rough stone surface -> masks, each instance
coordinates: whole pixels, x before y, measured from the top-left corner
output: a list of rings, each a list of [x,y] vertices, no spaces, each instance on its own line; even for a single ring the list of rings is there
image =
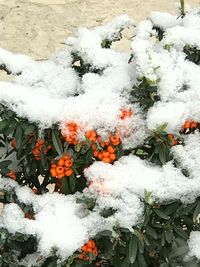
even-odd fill
[[[106,0],[8,0],[0,0],[0,47],[19,53],[24,53],[38,59],[43,59],[48,57],[53,52],[63,47],[62,43],[65,37],[72,34],[79,27],[89,27],[105,23],[118,15],[125,13],[137,20],[144,18],[153,10],[168,11],[172,12],[176,11],[175,2],[174,0],[169,1],[159,0]],[[188,0],[187,3],[192,4],[200,4],[200,0]]]

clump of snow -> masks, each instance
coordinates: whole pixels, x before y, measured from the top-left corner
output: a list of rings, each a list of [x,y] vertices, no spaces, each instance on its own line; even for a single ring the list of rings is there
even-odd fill
[[[180,24],[182,20],[181,19],[177,19],[177,15],[172,15],[168,13],[164,12],[160,12],[156,11],[155,13],[155,11],[150,14],[149,18],[155,26],[161,28],[163,30],[167,29],[168,28],[173,27]]]
[[[175,168],[170,162],[161,168],[153,165],[132,155],[122,158],[113,165],[97,162],[90,167],[86,169],[85,174],[89,181],[92,185],[92,189],[97,192],[103,193],[104,191],[113,196],[119,199],[122,195],[126,197],[124,201],[126,203],[136,196],[143,199],[145,195],[145,191],[150,192],[152,199],[162,203],[163,201],[180,200],[184,202],[189,202],[194,201],[196,197],[200,194],[200,190],[196,185],[200,182],[200,178],[199,174],[194,177],[186,177],[182,174],[181,169]],[[134,206],[134,200],[132,202]]]
[[[48,193],[41,195],[34,195],[28,187],[21,187],[15,182],[5,178],[0,180],[0,189],[14,189],[20,202],[28,205],[32,205],[34,212],[34,219],[32,220],[25,218],[24,213],[17,204],[6,204],[0,216],[0,227],[4,227],[8,229],[9,232],[13,233],[17,232],[35,235],[38,239],[38,251],[44,256],[49,256],[53,249],[56,249],[59,256],[64,259],[71,255],[83,245],[88,239],[93,237],[99,232],[105,230],[113,230],[113,226],[118,223],[122,226],[131,228],[131,226],[137,223],[142,215],[143,205],[135,195],[129,201],[124,194],[121,201],[112,196],[107,198],[107,201],[100,196],[94,211],[84,214],[84,205],[76,203],[76,198],[80,195],[78,194],[65,196],[57,193]],[[118,211],[116,213],[108,218],[103,218],[100,214],[102,210],[109,207],[112,207]],[[87,197],[89,192],[84,192]],[[93,193],[91,190],[90,194],[92,197]]]
[[[196,257],[199,261],[200,259],[200,232],[198,231],[193,231],[192,233],[191,231],[189,242],[188,240],[189,250],[189,256],[194,257]]]
[[[18,74],[20,73],[31,65],[32,65],[34,61],[29,57],[21,54],[14,54],[4,49],[0,48],[0,65],[2,65],[6,66],[7,70],[11,72],[13,74]]]
[[[185,136],[184,141],[184,146],[176,146],[173,148],[173,152],[174,156],[180,165],[181,168],[188,169],[186,170],[190,173],[190,177],[196,180],[199,175],[200,171],[199,161],[200,149],[200,136],[199,132],[195,132],[197,133],[191,135]]]
[[[101,45],[102,41],[105,40],[113,41],[117,40],[120,36],[121,31],[129,26],[133,25],[133,21],[126,15],[123,15],[116,18],[110,23],[104,26],[95,27],[94,29],[80,28],[74,37],[68,37],[65,41],[67,45],[71,46],[71,52],[78,54],[86,63],[91,64],[92,68],[103,69],[110,66],[118,66],[120,61],[122,62],[123,54],[117,53],[111,49],[102,48]]]

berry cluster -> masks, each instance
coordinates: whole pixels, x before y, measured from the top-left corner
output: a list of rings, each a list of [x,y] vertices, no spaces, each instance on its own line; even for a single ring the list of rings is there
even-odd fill
[[[116,154],[116,148],[114,148],[120,144],[120,142],[121,142],[119,133],[114,134],[113,136],[111,133],[108,140],[103,140],[101,136],[96,134],[98,133],[95,131],[88,131],[90,132],[86,132],[86,137],[89,139],[92,144],[93,156],[106,163],[111,163],[115,160],[117,159]]]
[[[89,240],[88,242],[81,247],[81,252],[79,256],[79,260],[80,259],[88,261],[92,261],[96,256],[97,258],[98,252],[97,247],[94,240]]]
[[[130,118],[133,114],[133,113],[131,109],[126,110],[128,109],[121,109],[120,119],[125,120],[123,119]]]
[[[10,170],[7,174],[6,172],[6,176],[12,179],[16,180],[16,173],[15,172],[11,170],[11,172]]]
[[[36,160],[41,160],[41,154],[42,152],[46,155],[49,150],[51,149],[51,145],[48,145],[45,149],[44,147],[45,141],[41,139],[38,139],[36,143],[35,147],[32,151]]]
[[[199,124],[198,122],[190,120],[186,120],[182,127],[181,131],[180,132],[180,133],[185,134],[193,132],[198,128]]]
[[[167,137],[169,139],[171,147],[172,146],[174,146],[178,144],[178,140],[176,138],[173,134],[168,134]]]
[[[51,166],[50,172],[52,177],[54,177],[58,179],[62,179],[65,176],[69,177],[70,176],[73,174],[73,170],[72,167],[73,163],[73,159],[68,155],[64,155],[63,157],[58,160],[57,164],[53,163]]]
[[[77,132],[78,128],[77,124],[73,122],[67,124],[67,129],[69,133],[67,135],[63,135],[63,136],[65,140],[68,144],[72,144],[74,145],[78,144],[77,136]]]

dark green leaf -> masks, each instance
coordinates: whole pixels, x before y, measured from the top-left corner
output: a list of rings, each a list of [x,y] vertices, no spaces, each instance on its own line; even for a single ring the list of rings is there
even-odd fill
[[[156,215],[159,215],[157,216],[165,220],[169,220],[171,218],[165,214],[165,213],[158,209],[154,209],[154,213],[155,211]]]
[[[62,192],[65,194],[69,194],[70,192],[70,191],[68,183],[68,177],[63,177],[62,180]]]
[[[134,263],[137,255],[137,251],[138,247],[137,244],[137,240],[133,235],[130,239],[129,246],[129,251],[128,249],[129,253],[128,251],[129,256],[129,260],[131,264]]]
[[[24,134],[27,135],[28,135],[34,132],[35,130],[35,126],[34,125],[30,125],[25,129]]]
[[[54,147],[56,151],[59,155],[62,155],[63,151],[62,143],[61,142],[58,131],[54,130],[52,130],[52,139]]]

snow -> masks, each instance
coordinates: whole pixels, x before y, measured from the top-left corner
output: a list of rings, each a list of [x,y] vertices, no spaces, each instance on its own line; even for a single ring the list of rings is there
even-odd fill
[[[68,49],[52,56],[48,61],[38,62],[21,55],[15,55],[2,49],[0,51],[0,64],[4,64],[13,74],[22,73],[12,82],[0,82],[0,101],[13,110],[19,115],[39,124],[40,128],[44,129],[58,123],[62,132],[66,131],[66,123],[73,121],[79,125],[78,135],[81,137],[86,130],[98,129],[103,135],[120,128],[123,148],[132,148],[142,144],[150,131],[167,122],[166,131],[178,135],[183,124],[188,119],[200,122],[200,67],[186,59],[186,55],[183,51],[184,46],[188,45],[200,47],[200,18],[198,10],[189,12],[184,18],[177,18],[168,14],[155,12],[151,14],[150,18],[138,24],[135,30],[135,36],[132,43],[133,62],[128,64],[129,55],[101,47],[101,42],[105,39],[116,40],[125,26],[133,25],[132,21],[126,16],[119,17],[110,24],[92,29],[83,28],[78,30],[75,36],[67,39]],[[172,153],[178,164],[176,168],[171,161],[161,167],[156,166],[131,154],[123,157],[112,165],[101,162],[96,162],[84,171],[88,186],[82,194],[78,193],[68,196],[55,193],[48,193],[40,196],[34,195],[27,187],[20,187],[13,181],[9,182],[6,178],[0,180],[0,189],[14,189],[20,202],[33,206],[35,216],[33,220],[25,219],[22,211],[17,204],[10,204],[6,205],[0,217],[0,226],[5,227],[12,233],[18,231],[28,234],[34,234],[39,240],[39,251],[44,255],[49,255],[55,247],[59,256],[64,259],[78,249],[90,238],[94,237],[98,232],[106,229],[112,231],[114,225],[119,225],[131,229],[143,220],[143,203],[146,191],[150,193],[150,201],[160,203],[173,200],[179,200],[185,203],[190,203],[200,196],[200,188],[196,186],[200,181],[199,155],[200,151],[200,133],[197,131],[189,135],[182,135],[184,145],[178,145],[172,148]],[[146,77],[149,81],[157,86],[160,100],[151,107],[146,114],[142,113],[138,104],[130,105],[129,96],[133,85],[137,84],[137,78]],[[80,78],[71,67],[72,59],[71,53],[75,53],[90,65],[90,71]],[[190,254],[200,259],[199,232],[192,232],[189,240]],[[84,205],[75,203],[78,197],[92,197],[96,199],[96,204],[93,211],[87,211]],[[133,112],[133,116],[125,120],[120,120],[120,110],[130,108]],[[166,31],[162,41],[158,43],[156,36],[155,25]],[[111,207],[116,211],[110,217],[104,218],[100,215],[103,210]],[[189,170],[189,178],[183,174],[182,169]],[[98,69],[99,73],[94,72]]]
[[[194,257],[196,257],[199,261],[200,259],[200,232],[198,231],[193,231],[192,233],[191,231],[189,242],[188,241],[189,249],[189,256]]]
[[[84,172],[89,181],[92,185],[92,189],[97,192],[105,191],[109,194],[118,198],[120,198],[121,194],[125,195],[125,201],[129,201],[136,196],[142,199],[144,199],[146,191],[151,193],[151,199],[161,203],[164,201],[179,200],[187,203],[195,200],[195,199],[200,193],[200,189],[195,185],[200,182],[200,177],[197,170],[195,177],[186,177],[182,174],[180,169],[176,168],[170,163],[166,164],[162,168],[152,165],[145,161],[140,159],[134,155],[128,156],[122,158],[113,165],[106,164],[99,162],[95,163]],[[187,153],[188,147],[183,148],[184,152],[182,156],[188,165],[187,159],[190,157],[183,156]],[[192,162],[193,164],[197,162],[197,158],[194,158]],[[133,199],[131,203],[135,203]]]
[[[26,234],[36,235],[39,241],[38,248],[38,252],[44,256],[50,255],[53,249],[56,249],[59,256],[64,259],[71,255],[83,245],[89,238],[93,238],[98,232],[105,230],[113,230],[113,226],[119,222],[122,226],[131,228],[132,223],[135,224],[140,221],[137,218],[142,216],[142,205],[135,195],[130,201],[124,195],[124,203],[118,200],[114,197],[107,198],[107,200],[99,198],[98,202],[94,211],[89,213],[84,211],[85,209],[84,205],[76,203],[76,199],[80,194],[67,196],[56,193],[48,193],[41,195],[34,195],[28,187],[19,187],[16,182],[10,181],[5,178],[0,178],[0,189],[6,187],[15,190],[19,202],[30,205],[32,205],[34,212],[34,220],[28,219],[24,217],[24,213],[18,205],[13,203],[5,205],[2,213],[0,216],[0,227],[6,227],[10,233],[20,232]],[[99,214],[103,209],[111,206],[117,210],[118,210],[115,215],[108,218],[104,218]],[[84,192],[87,197],[89,192]],[[122,217],[128,217],[124,220]],[[92,192],[89,193],[92,197]],[[134,207],[132,207],[133,203],[134,200]]]
[[[38,248],[38,252],[44,256],[49,255],[53,249],[57,249],[60,257],[66,258],[83,245],[88,239],[89,234],[93,227],[93,220],[92,216],[80,218],[76,208],[81,205],[77,204],[74,196],[66,196],[56,193],[52,194],[48,193],[40,196],[35,195],[26,187],[19,188],[16,183],[12,183],[12,185],[16,189],[16,193],[19,200],[26,204],[32,204],[34,212],[34,220],[32,220],[25,218],[23,212],[17,204],[6,204],[1,215],[0,227],[6,227],[10,233],[20,232],[26,234],[32,234],[37,236],[39,240]],[[1,187],[3,182],[4,184],[5,179],[1,179]],[[99,223],[96,217],[95,224]]]

